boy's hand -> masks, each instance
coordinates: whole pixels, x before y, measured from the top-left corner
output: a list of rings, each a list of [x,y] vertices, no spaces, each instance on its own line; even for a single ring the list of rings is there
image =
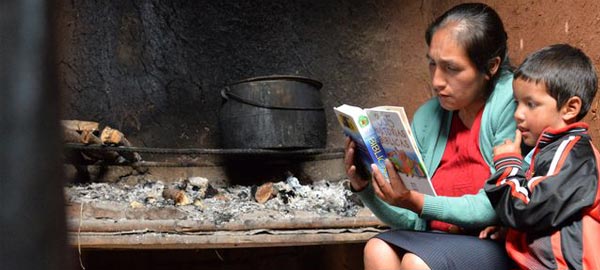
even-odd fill
[[[385,163],[389,178],[389,182],[384,178],[377,165],[373,164],[371,166],[373,177],[372,182],[375,194],[388,204],[408,209],[416,213],[420,214],[423,204],[423,194],[407,189],[404,184],[393,165],[387,158]]]
[[[355,145],[353,141],[348,137],[346,137],[345,144],[344,162],[346,173],[350,180],[350,184],[355,191],[360,191],[364,189],[368,184],[368,180],[364,179],[360,176],[354,163],[355,149]]]
[[[516,129],[515,134],[515,139],[513,143],[510,139],[506,139],[503,144],[497,145],[499,146],[494,147],[493,152],[494,156],[496,156],[507,153],[516,153],[520,155],[521,153],[521,133],[519,129]]]
[[[495,226],[488,226],[480,232],[479,237],[481,239],[485,239],[489,237],[490,239],[495,240],[501,240],[505,238],[506,233],[506,229],[505,227]]]

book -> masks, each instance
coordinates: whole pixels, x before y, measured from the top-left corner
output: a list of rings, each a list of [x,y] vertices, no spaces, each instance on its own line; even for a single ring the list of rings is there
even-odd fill
[[[384,176],[389,182],[389,176],[384,164],[385,159],[389,159],[402,179],[407,188],[426,194],[436,196],[435,191],[411,130],[409,122],[403,107],[395,106],[381,106],[365,109],[355,106],[344,104],[333,109],[345,134],[351,138],[355,143],[357,151],[357,165],[365,176],[370,177],[370,164],[375,163]]]

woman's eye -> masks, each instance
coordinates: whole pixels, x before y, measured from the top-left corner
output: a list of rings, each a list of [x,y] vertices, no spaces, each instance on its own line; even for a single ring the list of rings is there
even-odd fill
[[[446,66],[446,69],[449,71],[455,72],[459,70],[457,67],[451,65],[447,65],[449,66]]]

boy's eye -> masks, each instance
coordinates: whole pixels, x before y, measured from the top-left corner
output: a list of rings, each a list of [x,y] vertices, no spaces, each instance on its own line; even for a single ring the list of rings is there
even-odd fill
[[[530,108],[534,108],[538,105],[534,103],[535,102],[529,101],[525,104]]]

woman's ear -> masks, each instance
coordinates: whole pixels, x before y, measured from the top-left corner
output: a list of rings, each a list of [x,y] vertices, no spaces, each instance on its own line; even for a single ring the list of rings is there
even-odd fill
[[[575,96],[570,98],[569,98],[562,107],[560,111],[563,119],[566,123],[572,123],[578,121],[577,117],[580,111],[581,111],[582,101],[580,97]]]
[[[492,58],[488,63],[488,67],[487,67],[489,72],[490,73],[486,74],[486,79],[490,80],[498,71],[500,66],[501,60],[499,56]]]

